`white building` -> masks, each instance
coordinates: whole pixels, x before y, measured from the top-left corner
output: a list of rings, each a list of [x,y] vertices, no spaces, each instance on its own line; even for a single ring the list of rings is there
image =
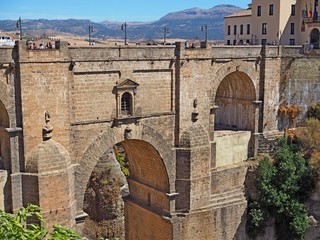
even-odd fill
[[[319,48],[320,23],[320,19],[318,19],[318,10],[319,12],[318,0],[253,0],[248,9],[225,17],[225,32],[224,34],[225,44],[229,45],[248,44],[292,45],[313,44],[314,48]]]

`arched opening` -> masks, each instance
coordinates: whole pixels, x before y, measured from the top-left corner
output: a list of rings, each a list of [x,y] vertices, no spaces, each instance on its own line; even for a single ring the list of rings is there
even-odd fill
[[[118,237],[120,239],[172,239],[172,227],[170,222],[162,216],[168,216],[170,209],[169,204],[169,200],[166,194],[169,192],[169,181],[166,169],[162,159],[157,150],[149,142],[133,139],[135,140],[126,140],[114,146],[114,149],[108,149],[100,158],[92,173],[89,181],[87,185],[84,201],[84,211],[90,216],[85,222],[84,231],[84,235],[90,239],[97,239],[101,237],[110,239]]]
[[[215,103],[218,107],[215,113],[215,130],[225,129],[242,130],[247,130],[254,131],[254,110],[255,110],[253,102],[256,95],[254,86],[249,76],[242,72],[237,71],[228,75],[223,79],[218,88],[215,99]]]
[[[121,100],[121,115],[124,116],[132,116],[132,95],[130,93],[126,92],[122,95]]]
[[[314,28],[310,33],[310,44],[312,44],[314,48],[318,49],[319,47],[319,37],[320,33],[318,29],[316,28]]]
[[[95,239],[104,238],[112,239],[116,237],[123,239],[125,230],[124,207],[124,202],[122,197],[125,197],[126,192],[127,181],[125,176],[122,172],[114,151],[111,149],[100,157],[99,161],[92,172],[88,183],[86,189],[84,200],[84,210],[88,215],[85,221],[83,235],[90,239]]]
[[[215,99],[215,105],[217,106],[214,117],[215,121],[215,127],[214,138],[216,142],[216,159],[215,166],[220,167],[238,163],[247,159],[248,157],[253,156],[254,145],[251,136],[255,129],[255,111],[256,109],[254,103],[256,94],[254,85],[249,76],[243,72],[237,71],[227,75],[221,82],[218,87]]]
[[[10,178],[9,178],[11,167],[11,163],[10,158],[11,160],[10,149],[10,137],[7,131],[6,132],[6,128],[9,128],[9,117],[6,109],[2,102],[0,100],[0,176],[0,195],[4,196],[0,198],[0,209],[4,209],[7,213],[12,211],[11,188]],[[3,188],[3,193],[2,191]]]

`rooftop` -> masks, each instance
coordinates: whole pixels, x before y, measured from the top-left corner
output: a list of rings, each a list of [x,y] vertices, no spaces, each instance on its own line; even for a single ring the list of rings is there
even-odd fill
[[[243,10],[243,11],[232,14],[225,17],[226,18],[238,17],[245,16],[251,16],[252,14],[252,9],[246,9],[248,10]]]

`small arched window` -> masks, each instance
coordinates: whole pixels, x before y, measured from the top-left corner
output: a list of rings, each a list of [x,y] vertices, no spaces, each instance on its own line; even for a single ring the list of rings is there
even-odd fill
[[[113,92],[116,96],[116,118],[121,118],[134,117],[136,113],[135,112],[136,105],[135,104],[135,99],[137,91],[137,86],[138,88],[139,84],[130,79],[126,79],[114,87]]]
[[[130,93],[126,92],[122,95],[121,100],[121,115],[124,116],[132,116],[132,97]]]

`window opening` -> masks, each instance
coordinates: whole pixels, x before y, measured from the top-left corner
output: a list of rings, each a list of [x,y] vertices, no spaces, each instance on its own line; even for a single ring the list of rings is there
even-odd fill
[[[131,102],[132,102],[130,93],[126,92],[122,95],[121,100],[121,112],[123,116],[130,116],[132,115],[131,108]]]

